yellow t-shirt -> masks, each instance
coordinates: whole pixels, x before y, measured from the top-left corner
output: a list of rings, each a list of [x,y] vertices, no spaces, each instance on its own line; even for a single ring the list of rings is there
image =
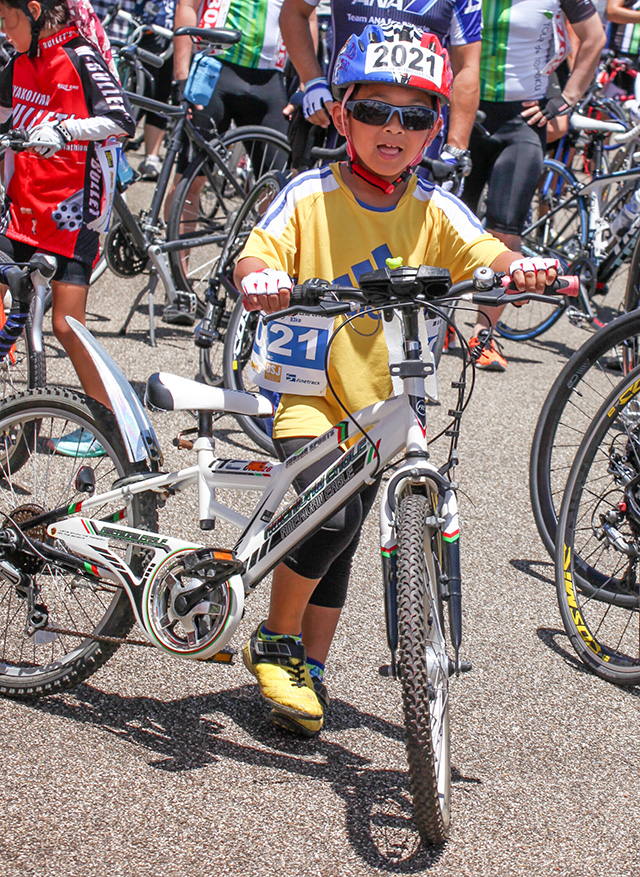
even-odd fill
[[[338,163],[300,174],[282,191],[248,239],[241,257],[258,257],[271,269],[283,270],[300,283],[314,276],[347,286],[356,286],[360,274],[385,265],[387,257],[402,257],[404,266],[417,267],[423,264],[449,269],[454,283],[471,277],[477,267],[489,266],[507,247],[484,231],[476,217],[456,197],[414,175],[397,205],[389,210],[376,209],[359,202],[342,180]],[[329,379],[339,397],[350,413],[387,398],[391,392],[387,350],[380,313],[364,313],[336,335],[330,353]],[[329,389],[325,397],[283,394],[274,423],[274,437],[319,436],[345,416]]]

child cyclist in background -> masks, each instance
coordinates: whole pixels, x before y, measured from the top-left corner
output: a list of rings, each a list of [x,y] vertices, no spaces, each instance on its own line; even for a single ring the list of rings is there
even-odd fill
[[[287,307],[293,276],[300,282],[313,276],[355,286],[361,271],[384,266],[387,257],[402,257],[405,265],[416,267],[422,264],[449,268],[454,282],[470,277],[480,265],[510,273],[520,290],[540,291],[557,276],[556,260],[526,260],[484,231],[480,223],[457,198],[410,172],[442,125],[439,107],[450,99],[452,75],[447,53],[434,35],[398,24],[366,27],[360,36],[352,36],[339,54],[334,71],[332,116],[337,129],[347,138],[349,161],[302,173],[283,190],[249,238],[236,269],[236,283],[243,286],[245,307],[272,312]],[[306,737],[319,732],[328,700],[323,680],[324,665],[346,595],[351,563],[364,519],[374,500],[377,485],[368,486],[274,569],[269,616],[253,635],[244,650],[245,665],[256,676],[275,723]],[[332,386],[350,413],[388,397],[392,392],[387,350],[380,315],[363,313],[334,337],[329,368]],[[285,389],[274,421],[274,444],[281,460],[345,418],[333,395],[296,395]],[[302,491],[328,465],[328,456],[295,484]]]
[[[57,268],[52,284],[53,306],[52,317],[53,331],[71,359],[86,394],[109,405],[101,380],[88,354],[64,319],[69,315],[84,323],[87,296],[92,268],[98,256],[99,232],[107,229],[117,165],[116,137],[134,134],[135,126],[128,103],[116,78],[107,40],[88,0],[0,0],[0,14],[3,31],[18,53],[0,73],[0,123],[11,119],[11,127],[27,131],[30,150],[5,156],[5,198],[0,237],[0,250],[19,262],[26,262],[36,250],[56,256]],[[71,439],[70,453],[78,453],[78,437]]]

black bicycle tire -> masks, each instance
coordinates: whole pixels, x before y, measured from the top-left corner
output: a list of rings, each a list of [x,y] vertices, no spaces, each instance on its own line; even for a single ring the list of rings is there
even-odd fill
[[[59,418],[60,435],[67,434],[67,428],[81,427],[95,436],[107,451],[106,456],[93,459],[92,469],[107,489],[113,482],[113,476],[122,477],[143,470],[144,464],[130,464],[113,414],[94,400],[62,388],[49,388],[20,394],[6,404],[0,413],[0,436],[9,438],[13,431],[19,430],[22,418],[35,418],[37,437],[31,445],[33,452],[28,466],[16,473],[0,452],[1,487],[18,477],[23,490],[19,494],[23,503],[27,484],[35,497],[38,461],[46,459],[46,495],[50,497],[54,489],[56,461],[64,472],[58,483],[69,493],[70,510],[77,511],[77,499],[73,495],[66,467],[88,468],[90,458],[62,456],[51,452],[46,436],[52,434],[54,419]],[[6,591],[0,602],[7,614],[6,626],[3,618],[2,652],[0,656],[0,695],[16,698],[30,698],[62,692],[88,678],[114,654],[121,643],[65,634],[60,636],[60,650],[54,659],[53,650],[48,664],[35,664],[36,643],[33,644],[34,665],[24,668],[24,657],[10,662],[6,654],[7,644],[12,642],[8,632],[10,621],[22,629],[22,639],[26,640],[23,617],[11,614],[11,602],[7,610]],[[92,622],[84,604],[80,614],[81,633],[91,632],[104,637],[123,638],[133,625],[133,613],[125,590],[113,588],[110,599],[95,598],[98,617],[90,631],[85,630]],[[129,524],[157,532],[157,510],[154,495],[144,494],[133,499],[130,509]],[[46,600],[48,594],[61,605],[65,572],[48,563],[37,573],[39,584],[51,580],[54,584],[39,594],[39,599]],[[3,521],[10,520],[9,515],[17,515],[17,509],[6,505],[16,501],[10,489],[0,496],[0,511]],[[57,607],[62,617],[52,616],[64,627],[64,613]],[[85,596],[92,590],[86,587],[79,592]],[[26,646],[19,644],[20,656]],[[33,505],[28,514],[33,515]],[[41,540],[48,538],[42,533]]]
[[[203,168],[209,165],[211,159],[205,154],[199,154],[193,159],[184,172],[175,190],[167,222],[167,242],[180,241],[180,227],[186,201],[196,178],[203,175]],[[240,143],[248,141],[262,142],[267,146],[280,150],[283,155],[283,162],[290,155],[290,148],[287,138],[279,132],[262,126],[242,126],[227,132],[221,139],[223,144],[228,148]],[[179,249],[168,253],[170,267],[177,289],[184,291],[193,291],[201,298],[200,290],[194,286],[184,269],[184,262]],[[203,274],[207,281],[211,271],[212,263],[208,272],[204,270]]]
[[[630,261],[624,300],[624,310],[628,313],[637,309],[640,304],[640,233],[638,235],[635,246]]]
[[[619,317],[592,335],[571,357],[555,380],[543,404],[532,440],[529,471],[531,505],[537,528],[543,543],[551,556],[555,555],[555,538],[559,509],[566,482],[561,476],[564,469],[567,475],[574,455],[569,448],[568,463],[559,468],[554,461],[554,452],[565,452],[564,442],[569,441],[572,434],[579,436],[574,444],[576,452],[583,433],[605,397],[615,384],[619,376],[605,368],[608,355],[619,354],[618,348],[627,340],[632,346],[628,352],[629,364],[621,363],[622,370],[627,370],[635,365],[636,357],[634,339],[640,336],[640,310]],[[581,420],[567,429],[567,438],[562,440],[562,448],[556,439],[566,410]],[[575,400],[579,400],[581,406],[587,404],[587,387],[597,402],[582,415]],[[601,373],[606,392],[595,387],[594,367]],[[558,484],[553,484],[557,476]]]
[[[32,305],[27,322],[23,331],[17,340],[14,353],[8,354],[0,369],[0,402],[5,403],[9,398],[27,390],[42,388],[46,386],[46,359],[44,351],[36,351],[32,340],[33,316],[34,306]],[[26,459],[27,448],[26,441],[29,435],[24,435],[25,441],[20,441],[13,450],[13,466],[19,468],[23,465]]]
[[[637,584],[637,576],[627,584],[624,553],[613,547],[593,529],[593,523],[607,507],[616,507],[617,492],[624,496],[622,489],[611,486],[602,472],[616,437],[605,445],[607,452],[603,455],[601,445],[610,430],[618,430],[618,437],[625,437],[625,430],[618,427],[618,415],[633,403],[632,423],[637,422],[638,403],[636,397],[640,389],[640,368],[636,368],[614,389],[595,416],[581,443],[569,475],[558,521],[556,552],[556,586],[558,602],[563,624],[573,646],[583,663],[605,680],[615,684],[634,685],[640,683],[640,640],[636,628],[640,628],[640,594]],[[637,654],[632,658],[622,652],[622,643],[632,625],[633,616],[637,619],[630,634]],[[600,560],[618,567],[619,575],[602,572],[594,564]],[[583,494],[600,509],[590,514],[579,505]],[[604,642],[612,625],[616,625],[614,649]],[[625,539],[623,519],[615,525],[621,540]],[[616,611],[630,614],[617,624]],[[596,477],[589,477],[593,463],[602,467],[596,471]],[[637,450],[631,453],[636,462],[630,466],[635,471],[638,467]],[[575,542],[576,532],[585,541],[576,548]],[[601,615],[594,624],[590,612],[597,616],[602,606]],[[629,561],[637,566],[637,556]],[[612,485],[616,482],[609,470]]]
[[[428,628],[434,629],[442,647],[444,640],[444,626],[438,582],[433,581],[424,554],[431,549],[424,542],[430,538],[426,521],[432,514],[427,498],[420,495],[408,495],[399,502],[396,528],[398,545],[396,573],[396,586],[398,625],[398,640],[397,667],[401,683],[410,784],[413,798],[415,823],[423,840],[430,844],[442,843],[447,837],[450,819],[451,775],[450,755],[448,682],[449,678],[448,658],[444,655],[446,666],[439,675],[439,682],[445,692],[435,691],[430,678],[426,655],[430,638]],[[442,737],[439,760],[436,754],[438,743],[434,741],[432,712],[441,701],[442,696]]]
[[[532,340],[547,331],[561,316],[565,308],[564,300],[559,299],[556,307],[552,309],[551,305],[530,303],[520,308],[511,308],[505,312],[512,317],[501,317],[496,326],[497,333],[507,339],[517,341]],[[570,273],[571,256],[534,239],[534,232],[531,225],[523,231],[521,238],[521,250],[527,256],[540,256],[560,259],[563,264],[562,273]],[[575,178],[562,164],[554,160],[545,159],[541,179],[551,172],[560,177],[570,186],[575,185]],[[581,244],[586,244],[588,230],[585,224],[584,210],[579,200],[574,211],[579,220]],[[511,324],[506,321],[510,319],[514,320]]]
[[[214,302],[210,300],[211,284],[216,278],[227,277],[233,270],[239,250],[244,246],[249,229],[242,228],[263,192],[267,190],[275,197],[284,185],[283,175],[278,172],[271,171],[261,177],[252,189],[237,212],[221,251],[220,256],[210,282],[202,325],[206,326],[209,331],[214,332],[217,336],[210,347],[199,349],[199,371],[202,381],[212,386],[218,386],[224,382],[224,357],[223,348],[226,338],[226,331],[223,326],[224,321],[229,321],[231,315],[222,313],[222,309],[218,307],[218,313],[214,316]],[[211,360],[211,351],[218,348],[216,362],[220,363],[220,369],[214,369]],[[217,294],[223,281],[218,280]],[[217,325],[212,325],[215,319]]]
[[[243,378],[243,362],[250,353],[255,333],[255,326],[259,317],[259,313],[246,311],[240,298],[236,302],[232,310],[225,337],[223,353],[223,364],[224,384],[227,388],[240,391],[246,391]],[[265,420],[236,414],[236,420],[241,428],[249,438],[263,450],[272,456],[276,456],[272,438],[267,429],[268,425]],[[239,326],[243,327],[241,332]]]

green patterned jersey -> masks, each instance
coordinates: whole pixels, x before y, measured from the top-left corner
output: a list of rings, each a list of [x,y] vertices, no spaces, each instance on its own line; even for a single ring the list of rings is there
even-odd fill
[[[243,40],[216,56],[221,60],[244,67],[263,69],[283,69],[286,58],[286,51],[283,44],[279,26],[279,18],[282,0],[204,0],[200,9],[198,27],[223,27],[242,30]]]

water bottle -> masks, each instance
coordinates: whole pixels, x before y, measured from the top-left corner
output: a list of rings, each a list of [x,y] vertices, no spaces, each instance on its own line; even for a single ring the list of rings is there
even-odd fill
[[[640,191],[636,190],[631,198],[620,211],[611,224],[611,230],[613,235],[622,236],[640,213]]]
[[[135,175],[133,170],[130,165],[123,152],[120,151],[117,171],[118,179],[123,190],[129,186],[133,180]]]

